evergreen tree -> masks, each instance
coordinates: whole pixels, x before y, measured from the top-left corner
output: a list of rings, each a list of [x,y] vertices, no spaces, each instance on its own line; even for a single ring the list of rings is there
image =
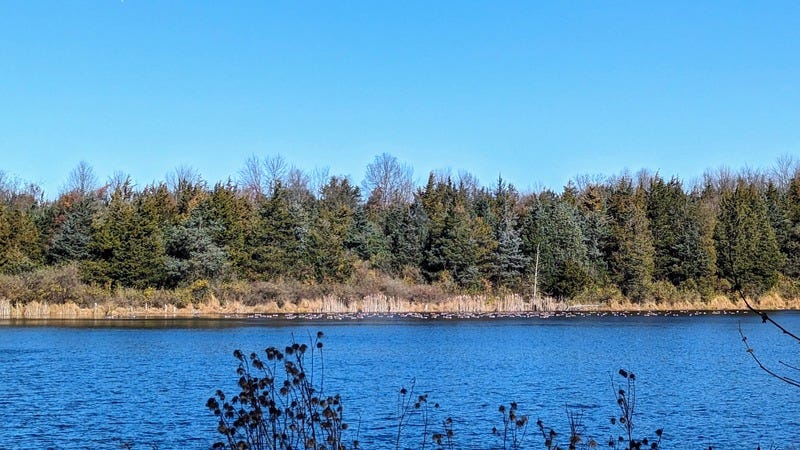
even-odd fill
[[[653,240],[654,256],[654,279],[668,281],[677,287],[688,281],[696,283],[701,279],[710,275],[710,256],[702,241],[702,230],[700,221],[697,215],[697,207],[688,195],[684,192],[680,181],[674,178],[667,182],[657,176],[650,180],[649,192],[647,194],[647,216]]]
[[[419,196],[429,222],[428,232],[423,254],[422,271],[430,281],[441,280],[443,275],[453,280],[460,288],[477,289],[483,281],[488,279],[492,269],[492,254],[497,245],[492,228],[484,218],[471,215],[467,204],[467,190],[456,190],[449,177],[443,180],[437,180],[431,174],[428,184]]]
[[[285,277],[300,280],[306,280],[313,277],[313,262],[308,251],[308,234],[310,227],[304,214],[297,206],[293,207],[290,203],[289,192],[277,181],[271,195],[262,200],[258,208],[256,220],[250,225],[245,238],[245,251],[247,256],[244,261],[247,278],[258,280],[267,280]]]
[[[168,227],[165,237],[165,245],[166,259],[165,266],[167,285],[171,287],[182,285],[188,285],[197,280],[215,280],[224,276],[227,270],[228,262],[227,253],[214,242],[212,235],[219,226],[204,219],[198,207],[189,218],[180,224]]]
[[[249,262],[249,255],[246,247],[247,231],[253,229],[256,218],[253,207],[245,194],[238,191],[236,186],[231,182],[217,183],[209,194],[204,197],[198,208],[205,222],[216,225],[206,230],[216,246],[224,250],[231,265],[237,274],[246,278]],[[264,196],[259,196],[259,197],[262,201]]]
[[[531,258],[526,256],[523,251],[523,242],[519,232],[515,227],[513,222],[510,219],[505,221],[497,236],[497,246],[494,255],[494,280],[496,286],[514,288],[520,285],[522,275]]]
[[[420,190],[418,197],[427,218],[428,230],[423,248],[423,257],[420,265],[422,272],[428,281],[435,281],[439,279],[442,273],[448,270],[447,260],[444,254],[444,249],[446,245],[446,234],[451,232],[446,222],[449,212],[455,207],[455,195],[454,188],[449,178],[445,180],[437,180],[432,172],[424,189]]]
[[[718,221],[715,230],[715,237],[719,275],[731,282],[733,289],[742,291],[747,295],[757,295],[771,288],[777,282],[778,270],[783,261],[769,218],[764,200],[755,186],[739,179],[734,190],[724,192],[720,200]]]
[[[180,220],[186,220],[194,209],[201,203],[207,192],[207,188],[205,183],[199,173],[190,167],[180,166],[167,176],[167,180],[169,185],[176,214],[180,217]]]
[[[309,235],[309,250],[312,255],[315,277],[318,282],[329,281],[341,282],[349,278],[352,272],[354,258],[345,250],[345,242],[353,227],[355,210],[357,209],[360,195],[358,188],[351,185],[347,178],[332,177],[322,189],[316,219]]]
[[[59,218],[51,239],[49,249],[49,261],[56,264],[71,262],[83,261],[89,257],[89,244],[91,240],[91,227],[93,219],[99,208],[97,199],[92,196],[86,196],[82,198],[74,198],[66,202],[63,196],[59,203],[68,203]]]
[[[495,285],[499,287],[515,288],[520,286],[524,270],[531,259],[523,253],[523,242],[517,227],[518,218],[514,208],[519,198],[513,186],[507,186],[500,177],[490,204],[490,211],[486,216],[493,225],[497,245],[493,255],[493,268],[492,279]]]
[[[0,202],[0,273],[11,274],[17,274],[32,270],[40,264],[41,260],[40,244],[39,239],[40,234],[30,214],[16,205]]]
[[[579,191],[575,188],[570,188],[564,198],[565,203],[574,205],[579,214],[578,220],[586,248],[588,278],[586,282],[601,286],[606,285],[610,282],[609,262],[607,258],[607,251],[612,240],[610,226],[611,220],[608,214],[608,201],[609,189],[605,186],[598,183],[588,183]]]
[[[582,229],[580,215],[576,208],[568,203],[560,200],[550,192],[541,193],[532,206],[528,210],[523,220],[522,234],[523,248],[529,257],[526,271],[530,279],[537,279],[539,292],[559,298],[567,298],[575,295],[589,283],[589,272],[588,251]]]
[[[394,204],[383,212],[381,219],[381,230],[386,242],[387,252],[384,258],[379,259],[379,261],[387,260],[388,266],[380,265],[388,273],[397,276],[417,272],[422,264],[424,247],[427,240],[429,223],[424,208],[418,199],[410,205]]]
[[[609,262],[611,275],[623,294],[636,301],[641,301],[648,295],[654,268],[654,247],[645,208],[645,197],[642,187],[634,187],[630,178],[624,176],[619,178],[612,187],[608,200],[609,225],[611,239],[605,255]]]
[[[348,231],[344,241],[345,248],[363,261],[370,261],[374,267],[377,267],[385,271],[390,271],[390,258],[387,240],[379,228],[379,225],[370,220],[365,207],[362,205],[357,205],[353,214],[351,227]]]
[[[165,279],[165,260],[163,236],[163,224],[158,222],[159,212],[155,207],[156,203],[141,195],[135,199],[130,180],[126,180],[115,188],[107,207],[92,225],[92,239],[88,245],[90,258],[83,263],[84,276],[88,281],[107,285],[140,288],[163,286]]]
[[[798,171],[789,183],[785,197],[784,218],[785,216],[785,226],[781,248],[786,257],[785,273],[796,280],[800,280],[800,171]]]

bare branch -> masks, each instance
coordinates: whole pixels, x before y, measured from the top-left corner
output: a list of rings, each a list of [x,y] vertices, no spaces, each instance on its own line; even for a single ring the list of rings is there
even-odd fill
[[[78,164],[70,173],[63,189],[65,193],[70,192],[74,192],[82,196],[85,196],[96,190],[98,181],[93,169],[87,162],[82,160]]]
[[[410,202],[413,194],[413,183],[412,179],[413,171],[410,166],[400,163],[395,156],[384,153],[375,157],[374,162],[368,165],[363,183],[364,192],[368,193],[370,203],[379,207],[383,207],[393,204],[404,204]]]
[[[254,201],[264,194],[264,180],[265,178],[264,169],[258,156],[252,155],[245,162],[245,166],[239,172],[239,184],[243,193],[249,200]]]
[[[786,154],[779,157],[771,173],[773,179],[781,190],[789,186],[791,180],[800,170],[800,160],[790,154]]]
[[[784,334],[799,342],[800,342],[800,337],[797,335],[791,332],[770,317],[764,312],[757,309],[751,305],[744,294],[740,289],[736,289],[741,298],[744,302],[748,309],[754,313],[760,316],[762,323],[770,323],[776,327]]]
[[[777,373],[770,369],[762,363],[755,353],[754,349],[750,347],[747,338],[744,334],[740,322],[739,327],[739,333],[746,348],[747,352],[753,359],[760,368],[768,374],[779,380],[784,382],[792,386],[796,387],[800,387],[800,381]]]

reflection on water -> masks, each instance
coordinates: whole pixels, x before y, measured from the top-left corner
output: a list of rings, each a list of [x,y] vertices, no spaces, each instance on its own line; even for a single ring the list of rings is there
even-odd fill
[[[457,448],[497,448],[500,444],[490,430],[501,425],[498,404],[519,401],[521,411],[565,431],[565,405],[582,409],[588,432],[603,443],[613,431],[608,421],[615,408],[610,376],[623,366],[636,372],[639,380],[639,426],[643,434],[663,426],[666,448],[767,448],[773,442],[783,447],[800,442],[800,403],[796,392],[755,368],[741,344],[737,329],[740,321],[753,346],[766,359],[800,362],[798,347],[752,316],[672,316],[596,317],[592,316],[455,320],[385,317],[358,320],[200,319],[98,320],[0,320],[0,410],[4,411],[0,448],[118,448],[129,442],[137,448],[207,448],[214,439],[215,420],[204,408],[205,402],[219,387],[232,394],[236,383],[233,350],[260,351],[271,345],[283,346],[293,338],[303,341],[320,329],[326,332],[325,383],[328,391],[343,394],[346,415],[365,448],[393,448],[397,390],[414,380],[418,392],[427,392],[455,422]],[[800,314],[784,313],[776,316],[792,329],[800,329]],[[529,428],[527,449],[541,445]]]

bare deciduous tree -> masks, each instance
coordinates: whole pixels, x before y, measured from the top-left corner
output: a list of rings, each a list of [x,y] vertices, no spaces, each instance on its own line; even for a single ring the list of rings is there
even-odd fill
[[[241,192],[251,201],[254,201],[258,198],[264,195],[264,180],[265,178],[264,169],[259,158],[252,154],[245,162],[244,166],[239,172],[239,184]]]
[[[322,189],[328,182],[330,178],[330,168],[326,166],[322,167],[318,167],[320,166],[314,168],[310,178],[310,188],[313,194],[318,198],[320,197]]]
[[[268,156],[264,161],[264,165],[266,177],[266,187],[270,190],[274,189],[278,183],[285,183],[289,175],[293,168],[289,166],[285,158],[278,154],[279,155]]]
[[[780,189],[786,189],[789,185],[793,177],[800,172],[800,160],[789,154],[780,156],[776,162],[775,166],[772,170],[772,177]]]
[[[253,201],[263,196],[268,194],[280,183],[286,183],[291,169],[285,159],[280,155],[268,156],[262,159],[252,154],[245,162],[244,168],[239,171],[239,183],[240,189],[244,196]]]
[[[289,170],[285,180],[286,188],[290,194],[290,198],[294,204],[302,204],[314,200],[314,195],[311,190],[310,185],[311,181],[309,176],[299,168],[293,167],[289,169]]]
[[[98,181],[93,169],[87,162],[82,160],[78,164],[69,174],[66,183],[62,189],[64,193],[75,193],[83,197],[98,189]]]
[[[135,184],[130,175],[120,171],[115,171],[108,179],[106,185],[102,188],[106,193],[105,195],[110,196],[117,192],[124,198],[129,199],[133,197]]]
[[[369,195],[369,203],[376,206],[383,207],[397,203],[408,203],[412,200],[413,192],[413,170],[409,165],[401,164],[397,158],[387,153],[383,153],[375,157],[373,162],[367,166],[365,178],[362,184],[365,192]]]
[[[200,186],[204,185],[202,177],[197,170],[189,166],[182,165],[177,167],[171,172],[167,174],[166,179],[167,185],[174,194],[190,186]]]

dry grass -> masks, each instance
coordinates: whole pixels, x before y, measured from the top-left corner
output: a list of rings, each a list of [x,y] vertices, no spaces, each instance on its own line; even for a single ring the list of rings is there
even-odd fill
[[[10,297],[8,292],[0,293],[0,319],[21,318],[153,318],[228,317],[267,314],[320,313],[325,314],[347,314],[435,313],[478,314],[576,310],[587,311],[713,311],[742,310],[747,307],[740,299],[718,295],[704,299],[699,296],[677,291],[678,295],[671,297],[654,297],[644,302],[633,303],[614,290],[598,290],[579,296],[568,304],[551,298],[534,299],[516,294],[488,295],[446,295],[434,287],[408,285],[395,281],[372,279],[366,293],[357,288],[340,286],[311,286],[292,283],[262,283],[258,284],[238,283],[215,287],[203,285],[173,290],[145,290],[121,289],[110,292],[104,289],[91,286],[73,287],[74,291],[80,291],[84,296],[76,300],[59,297],[57,301],[30,300],[30,296]],[[800,298],[783,297],[777,289],[756,300],[759,308],[766,310],[800,309]]]

